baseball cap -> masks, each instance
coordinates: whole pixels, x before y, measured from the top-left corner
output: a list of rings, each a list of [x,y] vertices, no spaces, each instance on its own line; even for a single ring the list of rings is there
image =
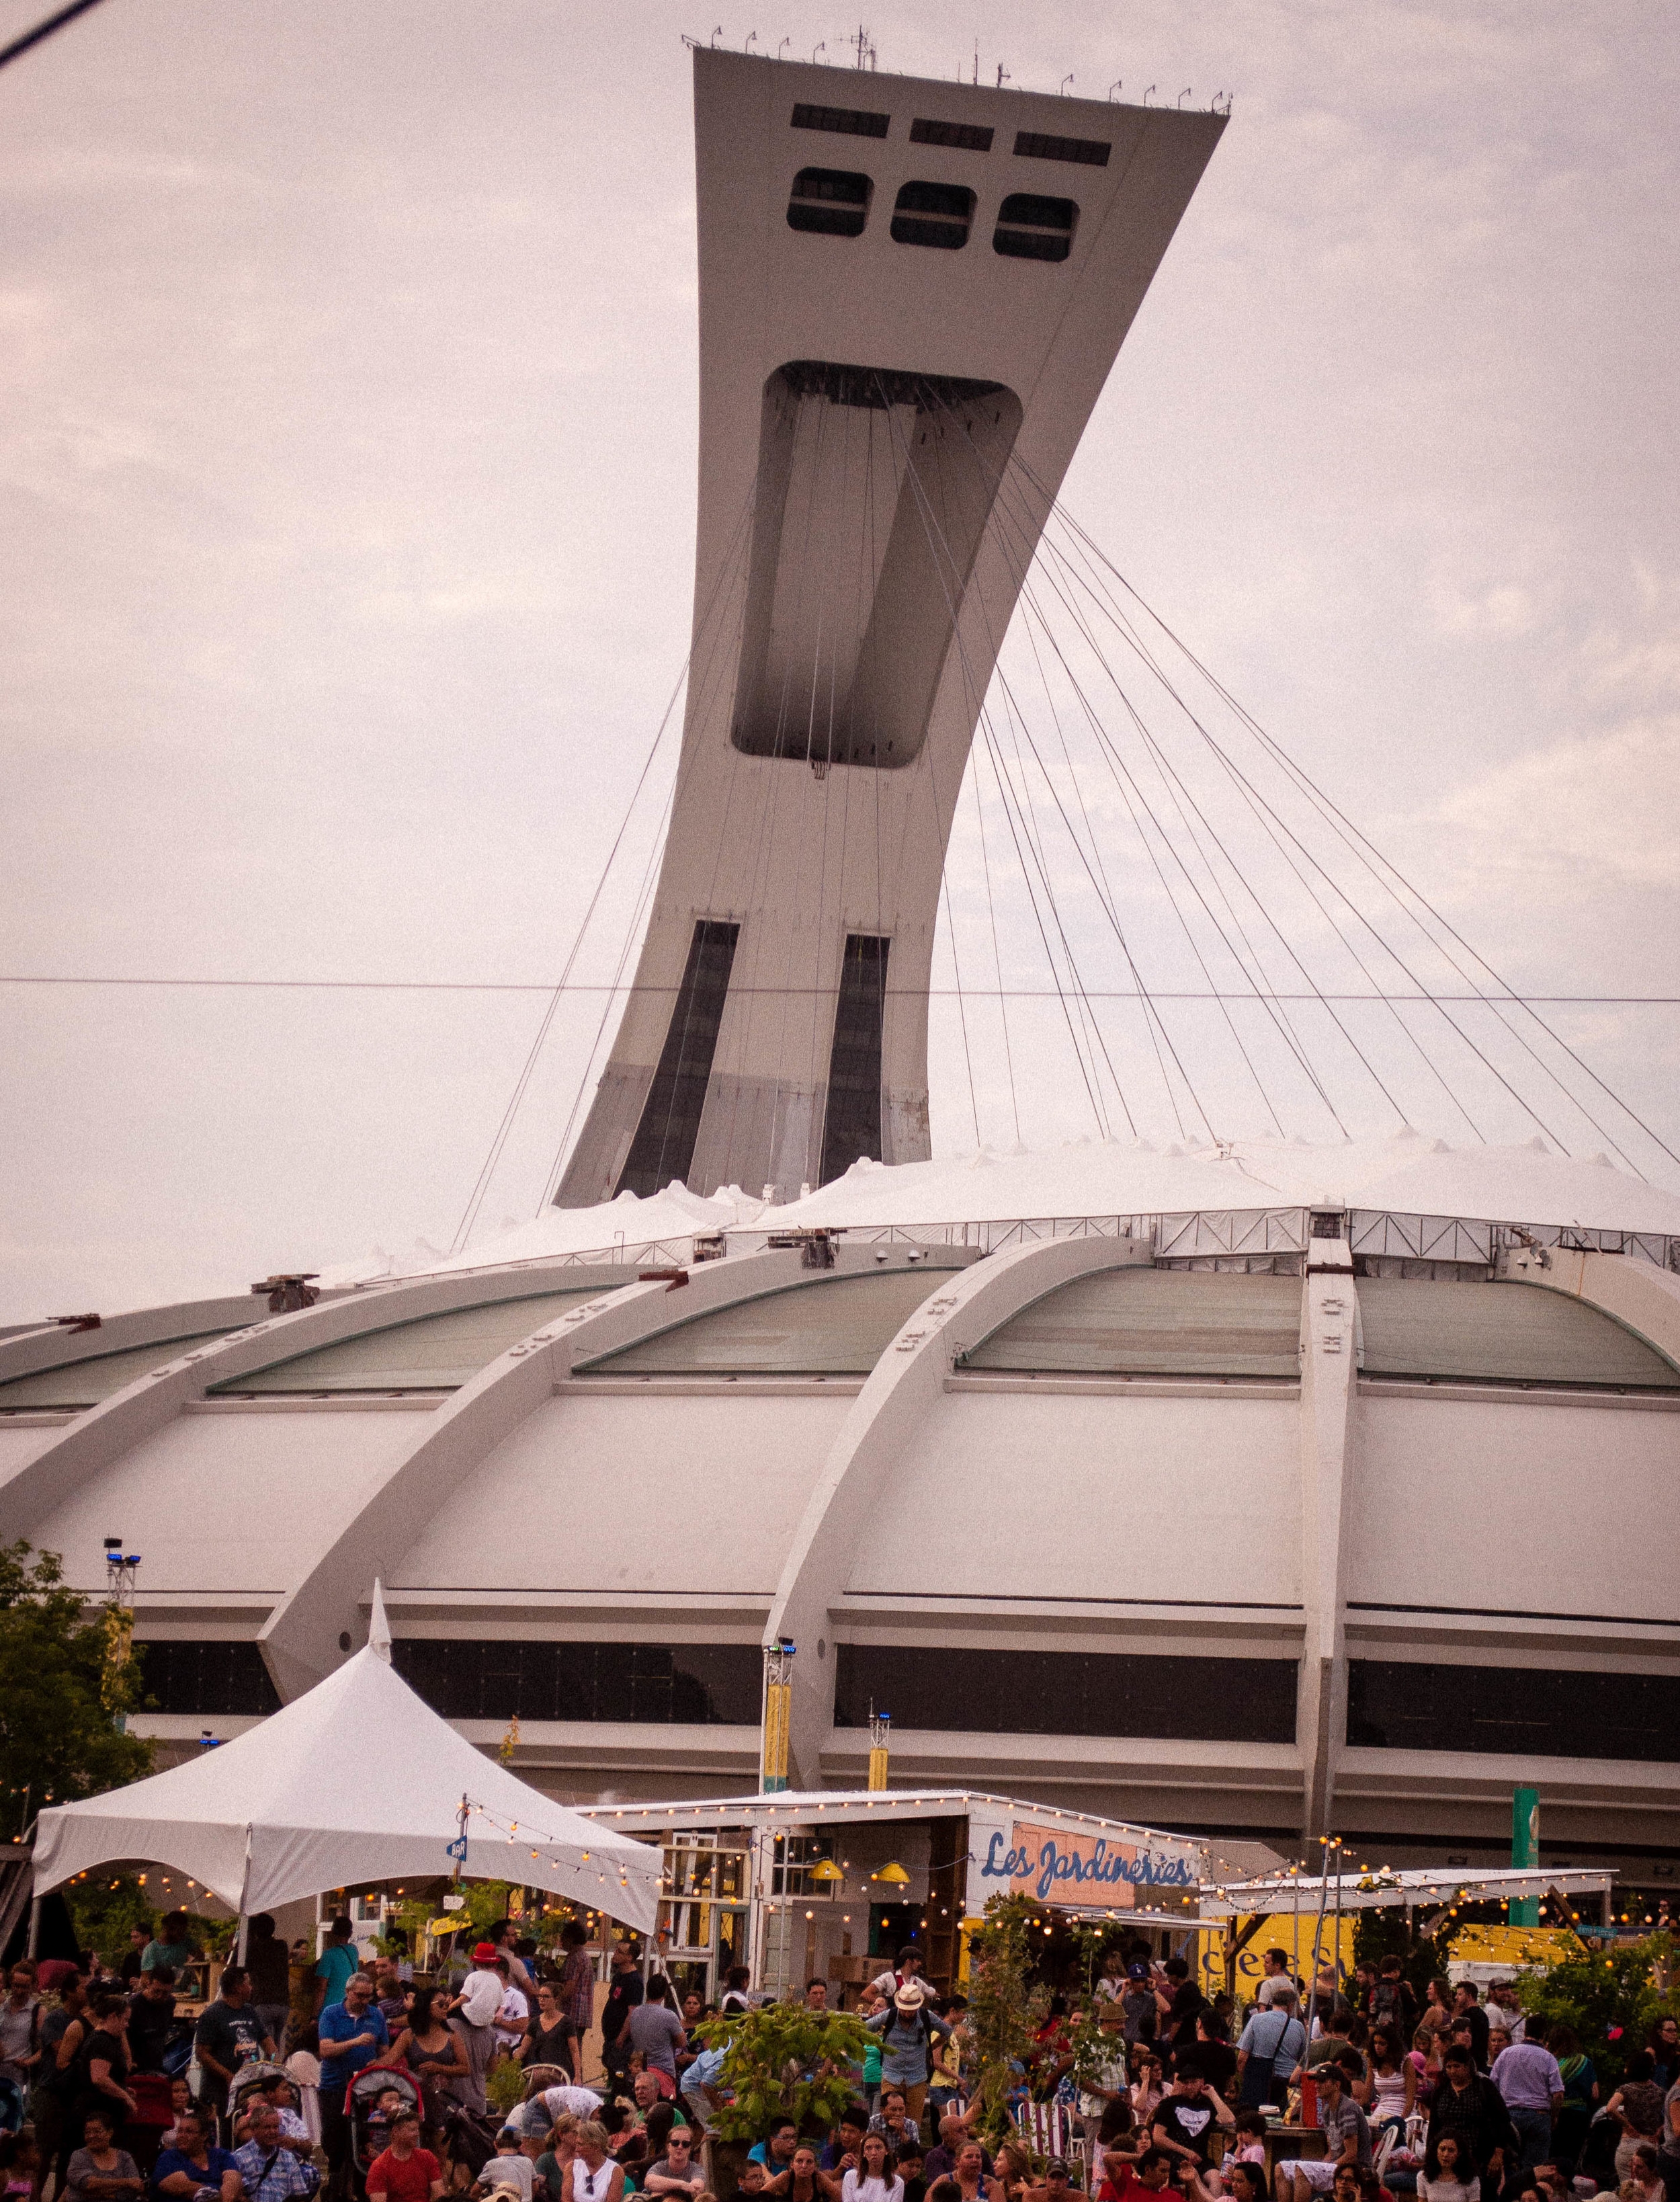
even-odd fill
[[[1127,1966],[1127,1977],[1133,1981],[1143,1981],[1148,1979],[1148,1969],[1144,1964],[1134,1962]]]

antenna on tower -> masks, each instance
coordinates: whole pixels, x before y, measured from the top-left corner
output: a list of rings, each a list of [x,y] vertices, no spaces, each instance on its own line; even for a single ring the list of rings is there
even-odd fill
[[[1000,62],[997,67],[996,85],[999,89],[1012,79],[1009,74]]]
[[[977,38],[974,50],[972,83],[978,87],[978,50]]]
[[[864,68],[866,56],[869,50],[869,35],[866,27],[860,24],[856,32],[847,41],[856,49],[858,59],[855,65],[860,71]]]

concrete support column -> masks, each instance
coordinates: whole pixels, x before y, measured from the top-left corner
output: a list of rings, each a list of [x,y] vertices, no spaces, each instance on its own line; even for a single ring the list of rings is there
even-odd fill
[[[1337,1766],[1346,1736],[1347,1681],[1344,1616],[1348,1494],[1352,1461],[1357,1366],[1357,1310],[1350,1247],[1345,1239],[1310,1241],[1302,1305],[1301,1413],[1304,1636],[1300,1675],[1297,1733],[1303,1771],[1302,1838],[1308,1846],[1331,1829]]]

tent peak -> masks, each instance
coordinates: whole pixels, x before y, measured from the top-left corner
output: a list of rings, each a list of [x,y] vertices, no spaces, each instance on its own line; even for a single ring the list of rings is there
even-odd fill
[[[367,1647],[388,1665],[392,1657],[392,1640],[384,1602],[381,1580],[377,1577],[374,1581]]]

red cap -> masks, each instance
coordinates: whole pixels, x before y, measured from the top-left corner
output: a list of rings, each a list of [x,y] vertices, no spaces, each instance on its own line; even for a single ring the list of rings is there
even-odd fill
[[[473,1962],[479,1964],[493,1964],[499,1954],[494,1944],[485,1941],[476,1945],[473,1952]]]

